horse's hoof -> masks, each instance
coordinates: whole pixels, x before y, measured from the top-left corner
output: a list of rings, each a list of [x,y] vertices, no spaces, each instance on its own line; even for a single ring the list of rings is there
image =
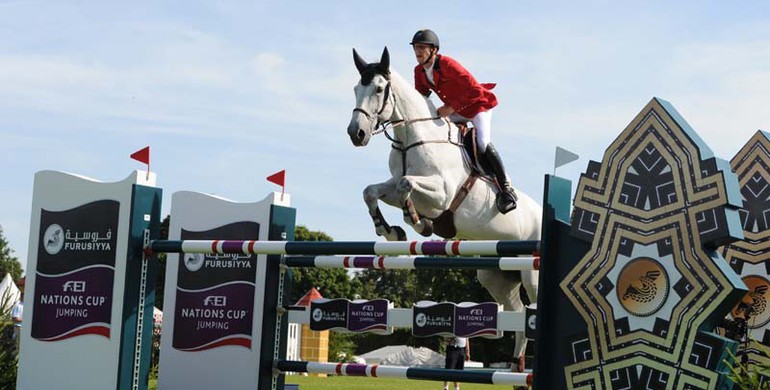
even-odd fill
[[[424,225],[422,230],[421,230],[420,234],[425,237],[429,237],[434,234],[433,233],[434,231],[433,227],[433,223],[430,219],[423,218],[422,221]]]
[[[525,367],[526,357],[523,355],[519,357],[518,360],[517,366],[518,372],[522,373],[525,371]]]
[[[407,240],[407,236],[405,231],[399,226],[392,226],[392,230],[396,233],[396,240],[399,241],[405,241]]]

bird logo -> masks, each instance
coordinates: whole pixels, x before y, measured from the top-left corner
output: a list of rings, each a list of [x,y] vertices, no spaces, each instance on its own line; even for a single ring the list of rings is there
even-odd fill
[[[619,275],[616,286],[617,297],[622,307],[631,314],[642,317],[652,315],[662,307],[668,297],[669,289],[669,277],[664,267],[656,260],[646,257],[641,257],[631,261],[624,266]]]
[[[623,300],[631,299],[641,303],[648,303],[654,299],[658,290],[655,284],[655,280],[661,275],[660,271],[652,270],[654,271],[649,271],[644,275],[638,278],[638,283],[633,283],[629,284],[623,296]]]
[[[750,328],[755,329],[765,326],[770,320],[770,313],[767,309],[768,294],[770,291],[770,281],[759,275],[749,275],[742,278],[749,291],[744,296],[740,302],[735,306],[731,312],[733,318],[740,318],[747,319]]]

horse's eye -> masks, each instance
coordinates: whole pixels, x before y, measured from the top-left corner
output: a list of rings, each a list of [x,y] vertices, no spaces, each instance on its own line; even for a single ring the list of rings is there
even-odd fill
[[[376,92],[378,93],[382,93],[384,90],[385,89],[381,86],[377,86],[376,88]]]

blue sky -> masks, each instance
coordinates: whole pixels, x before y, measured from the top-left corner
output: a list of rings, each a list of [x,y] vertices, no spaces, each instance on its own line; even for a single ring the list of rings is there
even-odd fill
[[[22,263],[26,263],[33,173],[48,169],[73,172],[104,181],[118,181],[140,166],[127,155],[149,144],[152,149],[152,165],[164,194],[164,214],[169,210],[171,193],[184,189],[216,194],[237,201],[257,201],[276,188],[263,178],[282,169],[287,169],[287,189],[298,212],[298,223],[326,232],[338,240],[374,240],[375,236],[360,193],[366,185],[387,179],[388,141],[378,137],[366,148],[353,148],[345,132],[355,102],[352,88],[358,80],[351,54],[353,46],[369,61],[378,59],[384,45],[390,49],[392,67],[409,79],[415,62],[408,43],[415,30],[429,26],[440,34],[443,52],[462,62],[480,81],[495,82],[500,104],[494,113],[493,141],[502,155],[516,186],[540,200],[543,174],[552,172],[554,147],[558,145],[580,154],[581,159],[557,172],[575,182],[590,159],[601,161],[603,150],[654,95],[670,101],[720,157],[729,160],[758,129],[770,129],[770,2],[553,2],[513,1],[466,2],[172,1],[135,2],[0,0],[0,161],[4,178],[0,188],[0,225]],[[399,210],[385,208],[387,219],[401,221]]]

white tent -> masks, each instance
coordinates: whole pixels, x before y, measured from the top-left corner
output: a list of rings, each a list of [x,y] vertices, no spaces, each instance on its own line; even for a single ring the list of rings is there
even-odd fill
[[[0,283],[0,313],[4,313],[8,312],[10,315],[10,311],[13,307],[19,300],[21,295],[21,292],[12,279],[9,273],[5,275],[5,276]]]
[[[397,346],[388,346],[360,355],[368,364],[376,364],[400,366],[420,366],[443,367],[445,360],[444,356],[426,347],[415,348],[403,345]]]

